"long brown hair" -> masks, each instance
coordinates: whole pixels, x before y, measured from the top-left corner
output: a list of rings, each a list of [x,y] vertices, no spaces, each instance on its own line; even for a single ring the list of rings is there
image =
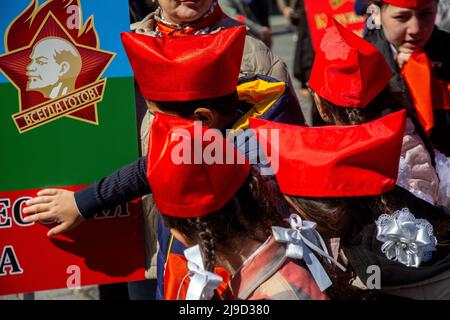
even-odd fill
[[[317,198],[286,196],[288,200],[302,218],[308,220],[318,223],[318,230],[327,238],[337,237],[341,238],[344,245],[360,232],[365,225],[373,223],[382,214],[392,214],[405,207],[410,207],[413,200],[416,207],[412,207],[411,211],[415,214],[425,215],[433,226],[435,235],[439,243],[448,243],[450,239],[450,219],[441,209],[433,207],[420,200],[401,187],[397,186],[392,190],[377,196],[355,197],[327,198]],[[430,209],[434,212],[422,212]]]
[[[371,224],[382,214],[392,214],[396,211],[408,206],[414,196],[400,187],[396,187],[391,191],[378,196],[364,197],[332,198],[313,198],[285,196],[303,219],[317,222],[317,230],[326,238],[339,237],[341,246],[345,248],[363,229],[366,225]],[[360,291],[349,283],[352,277],[352,266],[348,264],[346,273],[328,264],[321,258],[323,265],[332,280],[333,286],[326,290],[331,299],[369,299],[376,298],[376,293],[369,290]],[[438,241],[438,246],[448,251],[450,247],[450,218],[445,215],[438,209],[430,205],[426,208],[436,210],[427,211],[422,208],[411,208],[412,213],[421,218],[425,218],[432,224],[434,234]]]
[[[206,270],[212,271],[216,262],[216,252],[218,247],[237,248],[241,247],[239,241],[246,238],[258,241],[263,242],[270,236],[272,225],[279,225],[283,223],[280,216],[276,212],[270,202],[270,197],[265,190],[264,183],[261,176],[256,168],[252,168],[251,172],[248,178],[237,192],[234,197],[227,202],[223,208],[202,217],[185,219],[168,216],[162,213],[163,220],[167,227],[175,229],[183,234],[191,244],[199,244],[204,258]]]

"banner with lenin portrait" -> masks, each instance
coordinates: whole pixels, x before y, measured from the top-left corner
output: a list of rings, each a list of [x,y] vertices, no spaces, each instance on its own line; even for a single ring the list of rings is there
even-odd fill
[[[22,208],[25,202],[43,188],[53,187],[77,190],[138,158],[138,147],[134,93],[134,79],[120,40],[120,32],[129,30],[128,0],[116,0],[112,6],[109,1],[87,0],[16,0],[3,3],[0,21],[0,87],[0,295],[69,287],[74,284],[80,286],[143,279],[144,253],[142,218],[140,202],[136,201],[99,213],[91,220],[64,235],[50,238],[46,235],[52,224],[28,223],[23,222]]]

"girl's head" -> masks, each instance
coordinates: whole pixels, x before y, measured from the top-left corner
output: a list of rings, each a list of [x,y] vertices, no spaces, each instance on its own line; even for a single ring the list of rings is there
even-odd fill
[[[214,0],[158,0],[162,13],[164,19],[171,23],[177,24],[194,22],[202,17],[207,13],[211,5]]]
[[[328,124],[346,125],[351,124],[357,124],[377,118],[388,113],[387,108],[394,106],[388,92],[381,93],[387,87],[392,76],[392,71],[382,54],[372,45],[335,21],[333,25],[327,28],[317,51],[308,85],[312,90],[316,106],[323,120]]]
[[[156,113],[151,129],[149,147],[147,177],[151,187],[156,206],[161,213],[165,222],[176,238],[187,246],[200,245],[210,271],[214,263],[216,253],[241,247],[242,240],[251,239],[258,241],[265,240],[270,232],[272,221],[275,217],[269,205],[258,194],[264,194],[261,188],[261,177],[256,170],[252,170],[246,158],[215,129],[209,129],[196,122],[164,114]]]
[[[327,125],[356,125],[371,121],[401,109],[401,108],[386,87],[380,94],[371,101],[363,108],[342,107],[334,104],[326,99],[322,98],[316,93],[312,92],[313,99],[320,116]]]
[[[380,7],[380,15],[382,27],[387,40],[399,50],[408,52],[412,52],[419,49],[423,49],[430,38],[434,28],[438,5],[438,0],[376,0],[372,2]]]
[[[373,223],[380,215],[385,214],[390,215],[406,207],[410,207],[412,212],[419,218],[426,218],[433,226],[433,232],[439,241],[448,245],[450,237],[450,219],[443,214],[438,208],[434,208],[417,199],[411,194],[401,187],[395,186],[394,189],[379,195],[368,196],[364,197],[342,197],[338,198],[322,197],[308,197],[285,195],[286,199],[301,217],[308,220],[317,222],[319,231],[326,237],[337,237],[341,238],[343,243],[347,243],[362,230],[365,225]]]
[[[207,127],[223,128],[236,118],[238,103],[237,87],[246,33],[246,28],[242,26],[225,29],[213,34],[197,35],[188,35],[180,37],[152,37],[142,34],[122,33],[122,41],[134,72],[135,78],[151,112],[159,112],[175,115],[194,120],[202,120]],[[188,5],[187,1],[182,5]]]
[[[326,238],[332,238],[337,237],[342,238],[350,233],[352,228],[357,228],[366,223],[367,219],[361,215],[358,201],[353,198],[332,198],[304,197],[285,195],[287,201],[299,216],[303,219],[316,222],[318,232]]]
[[[327,238],[341,238],[344,243],[349,240],[362,229],[364,225],[370,224],[382,214],[391,214],[403,208],[408,205],[402,200],[397,188],[383,194],[363,197],[306,197],[300,196],[284,195],[288,202],[297,213],[304,219],[316,222],[318,225],[318,231]]]
[[[204,216],[186,219],[167,215],[161,212],[165,225],[170,228],[173,235],[181,242],[188,247],[199,244],[205,260],[205,269],[211,271],[216,263],[216,255],[222,253],[239,252],[245,242],[250,239],[259,242],[264,242],[271,233],[271,227],[275,224],[279,225],[281,221],[272,209],[271,205],[264,205],[261,200],[268,196],[262,193],[261,187],[263,184],[260,176],[256,169],[252,169],[250,175],[233,197],[221,208]]]
[[[393,201],[387,202],[377,197],[392,190],[396,181],[406,117],[404,111],[400,111],[374,121],[354,126],[305,127],[281,124],[251,118],[250,125],[256,132],[258,140],[265,150],[281,150],[278,161],[278,170],[275,174],[281,191],[293,209],[303,218],[317,223],[319,232],[326,237],[342,237],[372,220],[371,212],[380,212],[399,209]],[[277,130],[278,134],[270,136],[262,130]],[[271,138],[276,135],[279,139]],[[276,149],[271,146],[277,144]],[[270,154],[269,160],[274,156]]]

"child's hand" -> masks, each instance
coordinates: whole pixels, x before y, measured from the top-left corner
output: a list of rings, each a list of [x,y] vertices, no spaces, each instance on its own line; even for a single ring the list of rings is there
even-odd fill
[[[47,236],[55,235],[66,232],[80,224],[84,220],[79,212],[75,201],[74,192],[60,189],[45,189],[37,192],[37,197],[33,198],[26,202],[27,207],[23,209],[23,213],[29,215],[24,220],[25,222],[44,221],[52,221],[58,224],[58,225],[48,231]]]
[[[409,60],[411,56],[414,51],[412,49],[408,48],[400,47],[398,50],[397,59],[397,63],[400,69],[402,69]]]

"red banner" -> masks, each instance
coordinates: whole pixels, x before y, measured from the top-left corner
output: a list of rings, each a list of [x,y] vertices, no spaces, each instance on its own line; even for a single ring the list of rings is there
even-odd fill
[[[364,28],[365,17],[356,15],[354,8],[355,0],[304,0],[305,8],[313,46],[315,51],[316,51],[327,27],[329,16],[335,19],[340,23],[357,34],[362,36]]]
[[[141,201],[136,201],[99,213],[91,220],[84,222],[76,228],[66,234],[50,238],[46,234],[53,224],[24,223],[22,209],[29,198],[34,197],[39,189],[22,191],[0,192],[0,295],[59,288],[71,288],[88,285],[139,280],[144,279],[144,245],[141,208]],[[74,191],[82,187],[63,187]]]

